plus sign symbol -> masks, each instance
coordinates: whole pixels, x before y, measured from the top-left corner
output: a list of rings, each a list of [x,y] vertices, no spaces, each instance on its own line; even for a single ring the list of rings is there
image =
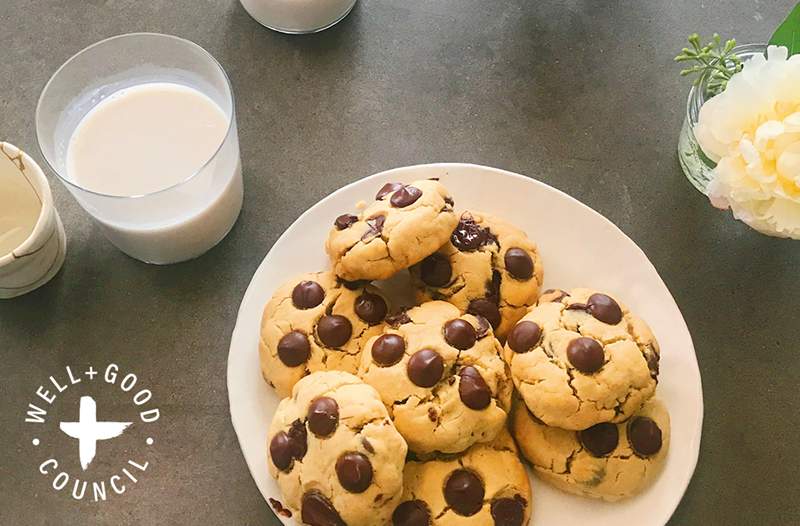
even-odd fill
[[[97,441],[119,437],[132,423],[126,422],[97,421],[97,408],[95,400],[90,396],[82,396],[80,399],[79,422],[61,422],[59,426],[62,432],[78,440],[79,450],[79,456],[81,467],[85,471],[93,460],[96,454]]]

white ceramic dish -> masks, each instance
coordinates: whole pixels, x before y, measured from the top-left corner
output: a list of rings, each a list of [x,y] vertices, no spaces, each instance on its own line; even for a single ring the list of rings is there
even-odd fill
[[[621,524],[661,525],[667,522],[682,498],[696,466],[700,444],[703,408],[701,380],[691,337],[677,305],[652,264],[634,242],[603,216],[567,195],[541,182],[502,170],[467,164],[435,164],[400,168],[383,172],[348,185],[327,197],[300,216],[276,242],[256,272],[244,296],[232,338],[228,364],[228,386],[232,421],[251,474],[265,499],[281,499],[278,489],[266,470],[266,438],[268,426],[280,398],[262,381],[258,356],[259,325],[263,308],[276,287],[295,274],[329,268],[323,245],[334,218],[353,209],[355,202],[370,199],[385,182],[439,177],[453,195],[457,209],[472,208],[500,215],[522,228],[537,242],[545,265],[545,287],[567,288],[585,286],[613,292],[650,324],[662,347],[660,381],[657,394],[669,408],[672,424],[671,445],[664,471],[653,485],[640,496],[618,503],[610,504],[566,495],[533,478],[534,502],[533,525],[582,524],[617,526]],[[280,518],[286,525],[295,524],[292,519]]]

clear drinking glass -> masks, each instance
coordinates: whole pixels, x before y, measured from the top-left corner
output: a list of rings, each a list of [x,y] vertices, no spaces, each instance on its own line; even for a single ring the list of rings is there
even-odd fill
[[[702,78],[700,83],[691,87],[689,94],[686,109],[686,115],[679,138],[678,151],[680,163],[684,173],[688,179],[701,193],[706,194],[708,183],[713,179],[713,173],[716,163],[706,156],[702,150],[696,137],[694,131],[698,123],[700,110],[703,104],[708,100],[707,85],[708,78]],[[767,44],[748,44],[735,47],[734,51],[744,62],[757,55],[765,55],[767,50]]]
[[[238,137],[233,93],[228,77],[218,62],[205,50],[192,42],[173,36],[148,33],[136,33],[113,37],[94,44],[76,54],[57,70],[43,90],[36,111],[36,130],[40,150],[47,164],[88,213],[97,221],[110,241],[128,255],[149,263],[168,264],[195,258],[210,249],[225,237],[235,223],[242,205],[243,191]],[[227,133],[215,152],[200,169],[178,184],[148,194],[123,196],[102,194],[83,187],[71,179],[67,171],[67,149],[73,133],[85,115],[96,105],[119,90],[153,82],[174,83],[192,88],[207,96],[218,105],[228,120]]]

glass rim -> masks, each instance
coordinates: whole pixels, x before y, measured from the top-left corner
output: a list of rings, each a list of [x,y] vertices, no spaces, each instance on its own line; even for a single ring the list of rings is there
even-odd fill
[[[197,43],[178,36],[153,32],[133,32],[113,36],[100,40],[85,47],[72,55],[51,75],[41,92],[37,102],[34,121],[36,133],[36,141],[39,152],[45,164],[58,178],[65,185],[90,194],[109,199],[136,199],[148,197],[166,192],[182,186],[192,180],[208,166],[216,158],[228,139],[235,123],[235,98],[231,81],[223,67],[213,55]],[[228,120],[226,132],[211,156],[199,167],[186,178],[165,188],[143,194],[131,195],[117,195],[94,191],[72,181],[60,173],[53,165],[43,149],[39,123],[42,103],[51,85],[58,75],[84,53],[113,41],[130,38],[132,37],[155,37],[182,43],[197,50],[214,64],[221,73],[227,87],[231,103],[231,110]]]
[[[704,75],[698,84],[691,85],[687,101],[686,114],[689,118],[692,125],[696,124],[696,116],[699,116],[700,107],[708,100],[705,96],[705,90],[708,80],[708,75]],[[741,44],[734,47],[733,51],[739,53],[744,53],[748,55],[747,61],[753,56],[766,53],[769,46],[769,43],[750,43],[746,44]]]

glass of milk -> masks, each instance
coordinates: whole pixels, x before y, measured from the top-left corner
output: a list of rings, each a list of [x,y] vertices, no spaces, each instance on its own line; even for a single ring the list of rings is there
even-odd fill
[[[314,33],[327,29],[345,18],[355,5],[356,0],[239,0],[246,11],[257,21],[266,27],[282,33],[297,34]]]
[[[96,220],[110,241],[126,254],[148,263],[167,264],[196,258],[217,244],[230,231],[240,212],[243,194],[239,145],[232,88],[223,68],[208,52],[192,42],[169,35],[138,33],[113,37],[94,44],[75,55],[57,70],[43,90],[36,111],[36,132],[43,158],[86,211]]]

